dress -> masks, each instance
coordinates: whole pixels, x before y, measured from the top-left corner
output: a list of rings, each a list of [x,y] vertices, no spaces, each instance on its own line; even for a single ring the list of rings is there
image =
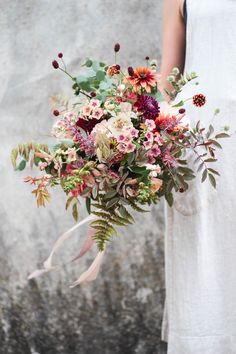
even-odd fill
[[[184,194],[177,193],[173,208],[166,207],[165,259],[166,279],[166,299],[162,330],[162,339],[168,342],[168,354],[236,354],[236,136],[222,140],[223,149],[218,154],[218,161],[215,166],[221,175],[216,190],[211,187],[209,183],[200,183],[199,178],[192,183],[188,191]],[[190,97],[196,93],[204,93],[207,98],[207,105],[201,108],[192,107],[191,101],[187,106],[187,114],[194,125],[200,118],[206,126],[213,120],[213,124],[216,130],[221,130],[223,126],[229,125],[232,131],[236,131],[236,0],[187,0],[187,42],[185,68],[186,72],[196,71],[199,76],[199,86],[189,84],[181,94],[177,97],[177,101]],[[220,114],[213,118],[216,107],[220,109]]]

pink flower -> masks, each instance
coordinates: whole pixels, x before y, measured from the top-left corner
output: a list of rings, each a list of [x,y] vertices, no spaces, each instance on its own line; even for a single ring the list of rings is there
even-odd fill
[[[151,150],[151,154],[155,157],[159,156],[161,153],[161,151],[158,145],[156,144],[154,144]]]
[[[145,121],[145,125],[146,125],[149,131],[153,131],[154,130],[156,126],[154,121],[150,119],[146,119]]]
[[[147,132],[145,135],[145,137],[148,141],[152,142],[150,141],[153,141],[153,134],[151,132]]]
[[[117,141],[120,142],[124,142],[126,137],[124,134],[120,134],[117,138]]]
[[[99,107],[100,103],[99,100],[95,99],[91,99],[93,100],[90,100],[89,106],[93,107],[91,108],[95,108]]]
[[[160,189],[163,183],[164,182],[160,179],[156,178],[151,178],[151,190],[155,193]]]
[[[131,143],[130,143],[126,145],[126,152],[129,153],[134,151],[135,149],[135,145]]]
[[[103,113],[103,110],[98,108],[96,109],[94,109],[92,113],[92,118],[94,118],[98,120],[102,117]]]
[[[133,137],[138,137],[139,131],[137,129],[133,128],[130,130],[130,135]]]
[[[89,116],[90,115],[92,111],[92,107],[89,105],[85,106],[82,108],[82,114],[85,116]]]
[[[145,148],[146,149],[150,149],[152,146],[152,141],[144,141],[143,145]]]
[[[169,150],[167,150],[164,155],[163,160],[164,163],[169,167],[176,167],[177,165],[177,163],[175,157],[172,156]]]

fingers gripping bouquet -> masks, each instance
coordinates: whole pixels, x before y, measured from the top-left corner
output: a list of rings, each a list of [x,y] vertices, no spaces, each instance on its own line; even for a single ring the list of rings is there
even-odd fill
[[[65,66],[62,53],[58,54],[61,65],[55,59],[52,63],[53,67],[62,71],[70,77],[73,83],[75,99],[70,101],[59,97],[52,98],[53,112],[57,119],[52,128],[52,134],[57,141],[52,148],[45,144],[31,143],[20,145],[12,151],[12,162],[16,169],[23,170],[27,162],[37,167],[43,174],[39,177],[26,176],[24,181],[34,186],[33,194],[36,198],[38,206],[44,206],[50,199],[49,189],[59,185],[68,197],[66,209],[71,207],[74,219],[78,220],[78,211],[79,199],[84,198],[89,216],[59,238],[43,268],[32,273],[31,278],[56,268],[52,264],[52,256],[75,228],[86,222],[90,223],[87,237],[76,259],[80,257],[90,249],[95,240],[99,251],[90,268],[75,282],[73,286],[96,278],[107,242],[117,233],[116,226],[126,226],[135,222],[131,211],[146,212],[145,207],[157,203],[163,196],[171,206],[173,202],[173,191],[182,193],[188,189],[188,184],[195,176],[195,172],[190,168],[184,156],[187,150],[191,150],[196,156],[196,170],[202,173],[202,181],[208,179],[215,188],[217,171],[209,167],[209,163],[216,161],[215,150],[221,147],[217,139],[229,136],[224,132],[213,136],[214,130],[212,126],[205,130],[198,121],[196,127],[192,128],[186,122],[184,102],[182,101],[172,107],[164,103],[159,89],[156,63],[146,58],[147,63],[145,67],[130,68],[123,70],[116,62],[116,56],[120,49],[118,42],[114,47],[116,63],[112,65],[87,59],[82,74],[76,77],[70,75]],[[196,74],[179,75],[179,70],[174,68],[169,78],[174,90],[166,93],[172,98],[174,94],[178,93],[187,82],[196,79]],[[205,96],[200,94],[190,98],[197,108],[205,104]],[[22,161],[17,161],[20,156]]]

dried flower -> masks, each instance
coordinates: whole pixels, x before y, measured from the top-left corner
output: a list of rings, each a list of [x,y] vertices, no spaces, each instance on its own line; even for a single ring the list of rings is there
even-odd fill
[[[107,75],[111,76],[111,77],[120,73],[119,69],[117,69],[117,65],[115,64],[110,66],[109,66],[107,70]]]

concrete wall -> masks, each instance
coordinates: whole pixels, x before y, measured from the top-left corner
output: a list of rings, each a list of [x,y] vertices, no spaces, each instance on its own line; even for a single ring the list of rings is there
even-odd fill
[[[51,206],[38,210],[29,187],[23,183],[23,175],[34,173],[28,170],[22,173],[13,171],[9,161],[10,149],[18,143],[30,140],[47,141],[47,136],[53,122],[48,103],[48,96],[59,93],[72,94],[69,79],[51,68],[51,62],[59,51],[63,52],[70,71],[75,74],[84,58],[93,57],[113,62],[113,44],[119,40],[121,46],[120,61],[122,65],[143,64],[145,55],[160,58],[161,0],[89,0],[0,0],[0,71],[1,75],[0,94],[0,119],[1,123],[0,138],[0,194],[1,198],[0,213],[1,217],[0,254],[0,353],[30,354],[126,354],[161,354],[167,352],[160,340],[160,329],[164,298],[163,237],[163,218],[162,207],[154,207],[149,214],[137,216],[137,224],[127,229],[111,244],[98,279],[94,282],[82,287],[71,289],[67,286],[92,262],[96,249],[92,250],[85,259],[63,268],[61,272],[45,276],[36,281],[27,281],[27,275],[43,262],[58,235],[74,224],[70,213],[64,211],[65,197],[61,191],[54,191]],[[77,232],[57,259],[62,263],[78,249],[82,239]],[[81,205],[81,218],[87,214]]]

